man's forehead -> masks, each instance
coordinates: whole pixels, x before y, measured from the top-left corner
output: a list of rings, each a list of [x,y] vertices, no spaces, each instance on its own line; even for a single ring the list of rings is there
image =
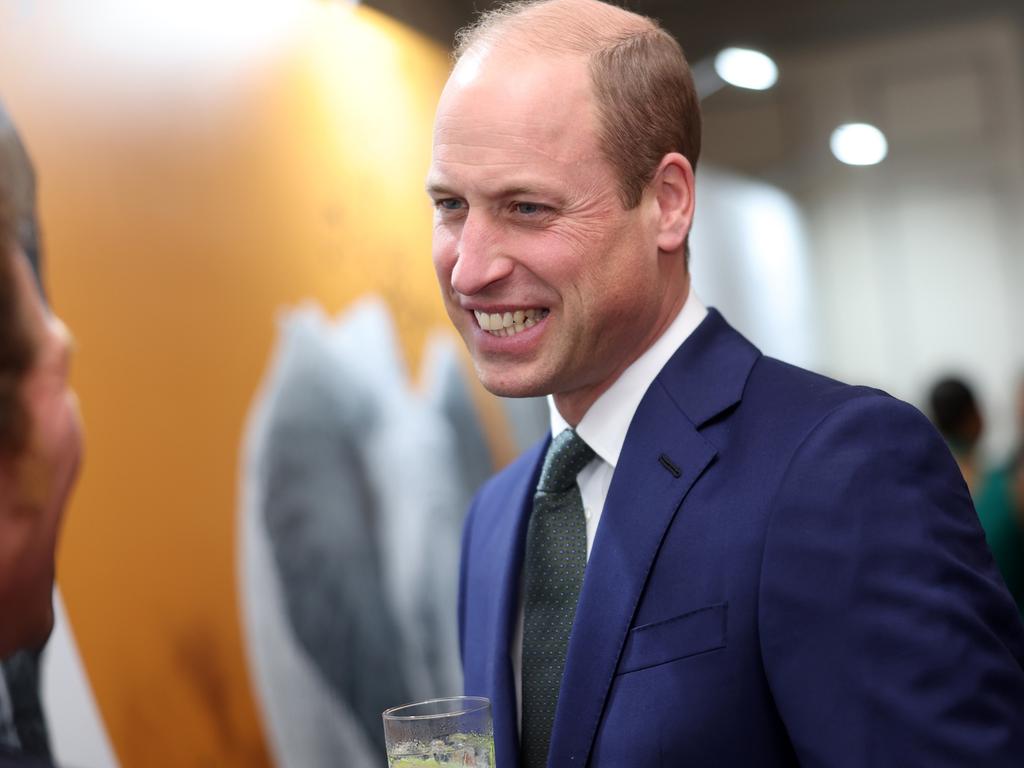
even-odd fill
[[[571,159],[581,147],[578,127],[544,114],[526,116],[500,111],[488,111],[475,108],[439,114],[435,124],[433,146],[436,159],[452,158],[469,149],[481,154],[500,154],[506,162],[524,162],[539,155],[551,160]],[[560,158],[568,151],[570,157]]]
[[[590,96],[589,83],[584,72],[562,71],[543,62],[526,62],[520,67],[511,62],[489,64],[470,82],[463,84],[450,80],[439,104],[434,127],[434,153],[447,147],[473,146],[485,150],[501,150],[511,152],[547,152],[554,158],[589,151],[587,145],[597,126],[596,114]]]
[[[589,56],[578,52],[541,47],[533,44],[526,38],[512,35],[499,41],[480,41],[462,53],[455,66],[449,79],[457,85],[468,85],[495,72],[501,76],[528,69],[563,71],[584,70],[589,66]]]
[[[577,109],[591,99],[590,77],[586,59],[580,56],[536,52],[518,47],[501,46],[468,51],[457,64],[444,88],[439,106],[439,113],[447,109],[459,109],[467,106],[491,107],[510,112],[522,107],[528,113],[535,110],[538,103],[550,102],[548,108],[562,104]]]
[[[491,187],[497,185],[537,190],[545,184],[555,188],[580,165],[592,163],[601,157],[593,132],[578,124],[554,124],[541,119],[530,121],[461,119],[457,116],[449,119],[440,117],[435,128],[431,168],[427,186],[441,186],[462,185],[471,179],[478,185]]]

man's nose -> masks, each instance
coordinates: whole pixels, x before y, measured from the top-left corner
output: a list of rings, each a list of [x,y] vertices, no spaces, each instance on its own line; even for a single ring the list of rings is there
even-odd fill
[[[451,278],[452,289],[465,296],[479,294],[489,286],[502,280],[510,275],[514,267],[514,261],[506,252],[500,226],[489,217],[486,212],[470,210],[464,223],[456,247],[456,259]]]

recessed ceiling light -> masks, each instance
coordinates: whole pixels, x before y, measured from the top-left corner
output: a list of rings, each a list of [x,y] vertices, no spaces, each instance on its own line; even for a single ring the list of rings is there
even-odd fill
[[[885,135],[875,126],[864,123],[851,123],[838,126],[832,133],[830,143],[832,153],[840,161],[849,165],[866,166],[878,164],[887,156],[888,145]]]
[[[723,50],[715,56],[714,66],[717,73],[725,82],[738,87],[756,90],[766,90],[774,85],[778,78],[778,69],[774,61],[763,53],[750,49],[731,47]]]

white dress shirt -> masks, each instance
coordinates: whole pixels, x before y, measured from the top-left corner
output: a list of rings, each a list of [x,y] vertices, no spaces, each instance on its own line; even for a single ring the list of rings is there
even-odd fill
[[[631,421],[647,390],[661,370],[679,347],[706,317],[707,309],[691,289],[682,308],[660,337],[635,361],[618,378],[590,407],[576,427],[576,432],[595,452],[596,456],[577,476],[586,518],[586,550],[589,557],[612,478]],[[518,618],[510,650],[516,689],[517,707],[521,729],[521,663],[524,616],[521,576]],[[552,396],[548,396],[552,437],[570,427],[557,410]]]

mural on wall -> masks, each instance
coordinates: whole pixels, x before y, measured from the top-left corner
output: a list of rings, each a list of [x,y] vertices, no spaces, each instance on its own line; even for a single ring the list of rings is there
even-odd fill
[[[278,586],[256,609],[269,612],[276,594],[288,646],[340,717],[320,722],[308,738],[330,745],[345,726],[375,758],[370,706],[454,686],[453,627],[438,626],[458,542],[440,540],[441,500],[464,493],[465,476],[514,453],[505,411],[473,390],[450,343],[427,341],[447,324],[430,263],[430,203],[423,191],[434,105],[450,66],[446,50],[371,9],[307,0],[255,4],[236,0],[90,4],[59,0],[44,4],[0,4],[0,91],[37,165],[49,295],[74,333],[78,348],[73,376],[88,434],[88,457],[67,517],[58,558],[58,578],[78,651],[115,756],[95,759],[57,750],[58,761],[83,768],[208,766],[258,768],[307,755],[278,758],[291,722],[287,707],[268,712],[261,659],[275,664],[274,641],[252,631],[247,576],[258,565],[240,532],[240,465],[259,452],[273,482],[251,488],[264,496],[250,518],[264,535],[264,576]],[[285,379],[301,387],[341,382],[353,399],[320,401],[339,465],[323,488],[294,482],[293,465],[311,452],[311,467],[327,465],[314,432],[303,441],[277,439],[317,410],[293,410],[303,398],[263,397]],[[388,451],[385,447],[410,428],[410,441],[436,423],[468,436],[460,421],[479,424],[488,441],[438,469],[444,443],[415,443],[426,455]],[[370,665],[370,644],[385,639],[387,688],[377,691],[340,662],[338,643]],[[403,504],[436,511],[412,544],[384,553],[387,542],[420,523],[396,515]],[[351,492],[355,496],[298,527],[293,510]],[[253,406],[255,392],[272,441],[242,443],[257,432]],[[281,307],[297,307],[308,298],[322,308],[319,322],[304,308],[277,318]],[[305,547],[320,543],[331,562],[314,569]],[[324,351],[324,370],[302,383],[315,350]],[[404,368],[422,372],[420,385],[384,377]],[[389,606],[386,616],[359,614],[379,598]],[[316,600],[336,600],[338,615],[318,612]],[[358,463],[374,458],[375,474],[354,475]],[[446,528],[456,528],[465,505],[458,499]],[[341,333],[338,312],[364,330]],[[424,394],[404,400],[395,381]],[[50,718],[57,747],[68,733]],[[374,339],[366,349],[354,345],[364,332]],[[358,443],[346,429],[366,429]]]
[[[54,0],[48,3],[0,4],[0,92],[37,166],[48,294],[75,335],[77,350],[72,379],[82,404],[89,448],[58,551],[58,582],[75,644],[51,642],[49,724],[58,762],[78,768],[315,765],[318,757],[343,747],[349,766],[381,762],[379,707],[458,689],[453,608],[459,525],[471,484],[545,427],[542,403],[502,403],[480,391],[444,314],[430,260],[431,205],[424,191],[434,107],[450,66],[447,50],[370,8],[316,0],[252,3],[247,0],[97,1]]]
[[[461,523],[472,491],[493,471],[490,450],[476,416],[453,337],[446,335],[429,340],[417,389],[405,368],[387,306],[378,298],[366,298],[332,320],[316,305],[308,305],[280,317],[278,339],[265,382],[250,417],[241,482],[241,588],[251,668],[278,766],[332,766],[341,754],[350,768],[379,765],[382,710],[412,700],[459,693],[461,686],[456,638],[455,604]]]

